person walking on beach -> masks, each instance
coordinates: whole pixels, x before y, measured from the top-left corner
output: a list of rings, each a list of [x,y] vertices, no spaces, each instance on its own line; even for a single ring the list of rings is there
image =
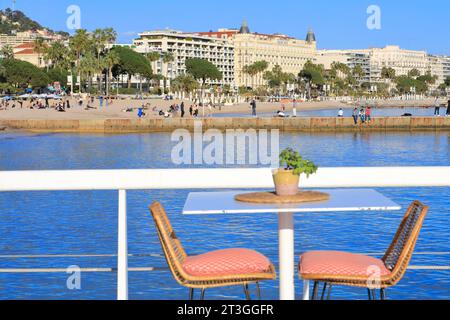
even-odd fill
[[[252,109],[252,116],[255,117],[257,116],[256,110],[257,108],[256,100],[254,99],[253,99],[250,104]]]
[[[359,112],[357,108],[354,108],[352,116],[353,116],[354,124],[356,125],[358,124],[358,120]]]
[[[439,97],[437,97],[436,96],[435,101],[434,105],[435,109],[434,115],[439,117],[440,115],[440,110]]]
[[[185,112],[185,106],[183,101],[180,105],[181,117],[182,118],[184,118]]]

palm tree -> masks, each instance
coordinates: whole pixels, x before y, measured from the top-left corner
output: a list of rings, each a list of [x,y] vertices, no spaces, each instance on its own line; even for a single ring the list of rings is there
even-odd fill
[[[92,78],[95,73],[98,72],[99,67],[98,62],[94,56],[91,52],[88,52],[81,60],[78,69],[78,73],[81,75],[86,75],[88,78],[88,85],[89,91],[91,91],[92,85]],[[80,86],[81,88],[81,84],[80,82]]]
[[[260,78],[260,82],[259,80],[260,84],[262,81],[261,82],[264,73],[265,73],[269,66],[269,63],[267,61],[263,60],[255,63],[257,74]]]
[[[43,38],[39,37],[40,38],[35,39],[33,43],[33,49],[38,55],[38,65],[40,68],[42,61],[43,55],[44,55],[48,47],[48,46]]]
[[[107,46],[112,44],[116,41],[117,37],[116,31],[112,28],[108,28],[104,29],[97,29],[93,32],[92,37],[94,41],[94,50],[96,54],[97,61],[99,66],[101,66],[101,55],[105,53]],[[98,77],[98,87],[99,91],[102,91],[102,76]],[[99,69],[99,74],[103,75],[103,69]]]
[[[51,67],[56,68],[64,69],[65,70],[70,69],[72,62],[72,57],[70,56],[70,52],[66,46],[60,40],[51,44],[46,50],[44,54],[44,59],[51,62]]]
[[[161,59],[161,55],[160,52],[154,51],[153,51],[146,54],[146,57],[153,69],[153,70],[157,70],[158,69],[153,67],[155,66],[153,64]],[[152,79],[148,79],[148,85],[150,88],[150,81],[153,80],[157,80],[154,75],[153,75]]]
[[[168,70],[171,63],[175,61],[175,57],[174,57],[173,53],[169,52],[164,52],[162,56],[162,61],[165,67],[165,71],[163,71],[164,75],[164,76],[166,79],[169,78]]]
[[[396,70],[392,68],[387,67],[383,67],[381,73],[381,77],[384,79],[390,80],[394,80],[396,76]]]
[[[353,68],[352,73],[353,77],[360,83],[358,84],[362,84],[364,78],[366,74],[363,68],[358,64]]]
[[[172,88],[174,88],[174,90],[182,92],[184,94],[188,94],[192,92],[197,89],[198,89],[199,85],[198,81],[194,79],[193,75],[188,74],[184,74],[186,75],[180,75],[173,80],[172,83]]]
[[[253,90],[254,88],[254,77],[257,73],[258,74],[257,66],[255,64],[251,64],[251,65],[244,66],[243,71],[243,72],[251,77],[251,86]]]
[[[80,78],[80,92],[82,91],[81,86],[81,72],[82,68],[80,68],[81,60],[84,54],[91,48],[92,41],[86,29],[78,29],[73,37],[69,40],[69,45],[75,57],[78,74]]]
[[[105,55],[104,60],[104,66],[105,66],[107,70],[106,83],[106,93],[107,97],[109,95],[110,81],[112,73],[112,70],[114,66],[120,63],[120,58],[116,51],[110,51]]]

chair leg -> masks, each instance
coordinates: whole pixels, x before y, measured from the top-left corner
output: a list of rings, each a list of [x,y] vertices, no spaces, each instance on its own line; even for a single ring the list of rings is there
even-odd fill
[[[325,295],[328,284],[326,283],[325,282],[322,292],[321,300],[325,300]]]
[[[372,293],[370,289],[367,289],[368,293],[368,299],[369,301],[372,300]]]
[[[261,291],[259,282],[256,282],[257,294],[258,301],[259,300],[261,300]]]
[[[374,289],[371,290],[372,300],[377,300],[377,297],[376,290]]]
[[[315,280],[314,285],[312,299],[313,300],[318,300],[318,295],[319,283],[320,282],[316,281]]]
[[[189,300],[192,301],[194,300],[194,290],[195,289],[191,288],[189,290]]]
[[[382,300],[386,300],[386,291],[385,289],[381,289],[380,292],[380,299]]]
[[[202,300],[202,302],[205,298],[205,293],[206,289],[202,289],[201,292],[201,296],[200,300]]]
[[[329,286],[327,300],[330,300],[331,298],[332,286],[330,283]]]
[[[246,296],[246,300],[251,300],[251,297],[250,296],[248,284],[244,284],[243,286],[245,295]]]

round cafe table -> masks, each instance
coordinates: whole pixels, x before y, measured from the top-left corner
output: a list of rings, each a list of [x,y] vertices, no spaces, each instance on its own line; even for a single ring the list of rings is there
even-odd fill
[[[259,214],[278,214],[279,220],[278,226],[279,240],[279,278],[280,300],[295,300],[295,253],[294,242],[295,238],[294,221],[294,214],[323,214],[333,212],[343,214],[347,212],[370,211],[394,211],[401,210],[400,206],[377,191],[369,189],[333,189],[329,190],[316,190],[316,191],[329,194],[329,199],[325,201],[291,204],[255,204],[236,201],[234,197],[249,191],[207,192],[198,192],[189,194],[183,210],[183,215],[210,215]],[[310,294],[308,281],[304,281],[303,300],[309,300]],[[329,215],[330,219],[335,219],[336,215]]]

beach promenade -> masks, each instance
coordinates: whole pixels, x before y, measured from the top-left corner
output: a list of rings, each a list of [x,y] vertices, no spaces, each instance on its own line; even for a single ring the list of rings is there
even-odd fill
[[[48,120],[41,119],[33,120],[0,120],[0,128],[3,127],[7,130],[24,130],[44,132],[100,133],[132,133],[171,132],[177,129],[186,129],[193,132],[195,123],[202,123],[202,130],[215,129],[221,130],[234,129],[278,129],[282,131],[303,132],[318,132],[325,131],[329,132],[390,131],[450,131],[450,117],[387,117],[375,118],[369,123],[355,125],[352,118],[302,118],[214,118],[184,119],[180,118],[158,119],[154,118],[142,119],[91,119],[73,120],[68,119]]]

